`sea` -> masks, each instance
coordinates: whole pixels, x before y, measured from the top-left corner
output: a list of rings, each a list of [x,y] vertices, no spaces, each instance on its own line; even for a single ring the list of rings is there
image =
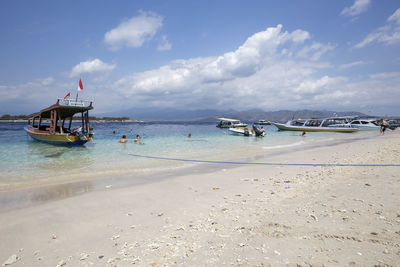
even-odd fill
[[[280,131],[274,126],[266,126],[266,137],[249,137],[233,135],[226,129],[217,128],[215,123],[204,123],[182,122],[173,123],[161,122],[106,122],[102,123],[92,122],[91,126],[94,130],[94,139],[83,146],[57,146],[44,143],[33,140],[24,130],[25,122],[0,122],[0,191],[50,184],[54,184],[77,180],[89,180],[93,181],[100,178],[111,178],[116,179],[123,176],[129,177],[132,181],[139,177],[150,176],[155,173],[171,173],[178,171],[189,170],[205,163],[197,161],[232,161],[243,162],[251,160],[250,155],[266,156],[271,153],[277,153],[285,149],[300,149],[312,143],[322,146],[336,142],[348,141],[352,139],[366,138],[379,135],[379,131],[362,131],[355,133],[307,133],[307,137],[301,137],[298,132]],[[118,142],[122,135],[126,135],[128,139],[127,144]],[[132,141],[138,133],[141,137],[141,145]]]

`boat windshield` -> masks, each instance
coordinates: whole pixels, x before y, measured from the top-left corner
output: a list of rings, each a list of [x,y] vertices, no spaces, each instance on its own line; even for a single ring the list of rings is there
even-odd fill
[[[219,124],[221,126],[227,126],[232,125],[232,122],[230,121],[220,121]]]
[[[323,127],[335,125],[342,125],[347,123],[346,119],[336,119],[332,118],[334,119],[326,119],[323,123],[322,125]]]
[[[305,121],[306,120],[295,120],[297,121],[292,121],[291,120],[290,125],[295,126],[303,126]]]
[[[314,119],[310,119],[312,120],[308,120],[305,124],[305,126],[318,127],[321,125],[322,121],[323,120]]]

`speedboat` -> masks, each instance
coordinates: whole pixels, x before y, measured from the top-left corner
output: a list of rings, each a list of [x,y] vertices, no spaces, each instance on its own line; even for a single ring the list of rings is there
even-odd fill
[[[380,127],[379,121],[376,119],[356,119],[352,121],[351,120],[350,125],[353,127],[359,128],[361,130],[368,130],[379,129]]]
[[[271,123],[274,125],[280,130],[296,131],[313,132],[347,132],[347,133],[360,131],[359,129],[349,124],[348,118],[333,117],[331,118],[317,119],[295,120],[291,120],[284,124],[275,122]]]
[[[82,145],[91,140],[93,136],[93,133],[89,123],[89,110],[93,109],[93,101],[81,100],[75,100],[58,98],[56,104],[53,105],[29,116],[28,123],[24,130],[34,139],[40,141],[52,144],[65,145]],[[76,114],[80,114],[79,125],[72,129],[71,128],[73,120],[78,118],[73,116]],[[68,127],[66,124],[67,121]]]
[[[257,127],[258,126],[253,125],[253,128],[230,128],[228,129],[231,134],[247,136],[261,137],[265,136],[265,132]]]
[[[239,120],[226,118],[217,118],[221,121],[216,125],[216,127],[223,128],[229,128],[246,127],[247,125],[248,124],[241,123]]]
[[[263,120],[259,120],[259,121],[254,123],[254,124],[261,125],[271,125],[271,122],[269,121]]]

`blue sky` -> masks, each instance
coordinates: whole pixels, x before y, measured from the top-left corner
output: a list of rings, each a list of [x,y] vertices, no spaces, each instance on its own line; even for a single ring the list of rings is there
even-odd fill
[[[74,96],[80,76],[85,88],[80,94],[83,98],[95,100],[95,114],[134,108],[165,107],[188,109],[231,109],[242,110],[258,108],[268,111],[284,109],[320,109],[340,111],[350,110],[379,115],[400,115],[400,2],[395,0],[275,1],[40,1],[15,1],[0,1],[0,114],[27,114],[54,103],[57,97],[62,97],[69,92]]]

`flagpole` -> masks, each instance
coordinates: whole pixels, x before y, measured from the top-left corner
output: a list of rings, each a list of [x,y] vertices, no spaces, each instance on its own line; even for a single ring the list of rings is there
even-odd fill
[[[76,102],[77,104],[79,90],[77,90],[76,98]],[[78,83],[78,87],[79,89],[79,85]],[[80,79],[81,81],[81,76]]]

